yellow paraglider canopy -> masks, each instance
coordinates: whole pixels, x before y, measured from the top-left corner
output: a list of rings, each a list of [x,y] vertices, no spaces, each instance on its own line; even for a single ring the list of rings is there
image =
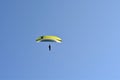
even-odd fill
[[[61,43],[62,41],[62,39],[60,37],[56,36],[47,35],[45,36],[41,36],[36,39],[36,42],[56,42]]]

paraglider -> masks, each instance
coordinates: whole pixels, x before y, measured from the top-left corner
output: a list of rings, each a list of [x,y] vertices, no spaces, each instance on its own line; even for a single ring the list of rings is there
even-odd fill
[[[52,42],[61,43],[62,41],[62,39],[60,37],[56,36],[47,35],[45,36],[41,36],[36,39],[36,42]],[[51,45],[49,43],[48,49],[49,47],[49,51],[51,51]]]
[[[49,43],[49,51],[51,51],[51,45]]]

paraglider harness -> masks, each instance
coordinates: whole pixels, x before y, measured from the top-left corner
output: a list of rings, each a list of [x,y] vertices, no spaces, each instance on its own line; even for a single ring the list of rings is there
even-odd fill
[[[48,49],[49,47],[49,51],[51,51],[51,45],[49,43]]]

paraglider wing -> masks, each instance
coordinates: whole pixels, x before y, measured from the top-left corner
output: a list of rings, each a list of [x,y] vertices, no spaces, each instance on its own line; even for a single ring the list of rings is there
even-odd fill
[[[57,36],[41,36],[37,38],[36,41],[37,42],[56,42],[61,43],[62,41],[62,39]]]

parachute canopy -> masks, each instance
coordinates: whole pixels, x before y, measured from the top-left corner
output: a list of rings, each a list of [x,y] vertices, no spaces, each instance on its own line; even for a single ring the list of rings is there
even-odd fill
[[[36,42],[56,42],[61,43],[62,41],[62,39],[57,36],[45,35],[47,36],[41,36],[36,39]]]

